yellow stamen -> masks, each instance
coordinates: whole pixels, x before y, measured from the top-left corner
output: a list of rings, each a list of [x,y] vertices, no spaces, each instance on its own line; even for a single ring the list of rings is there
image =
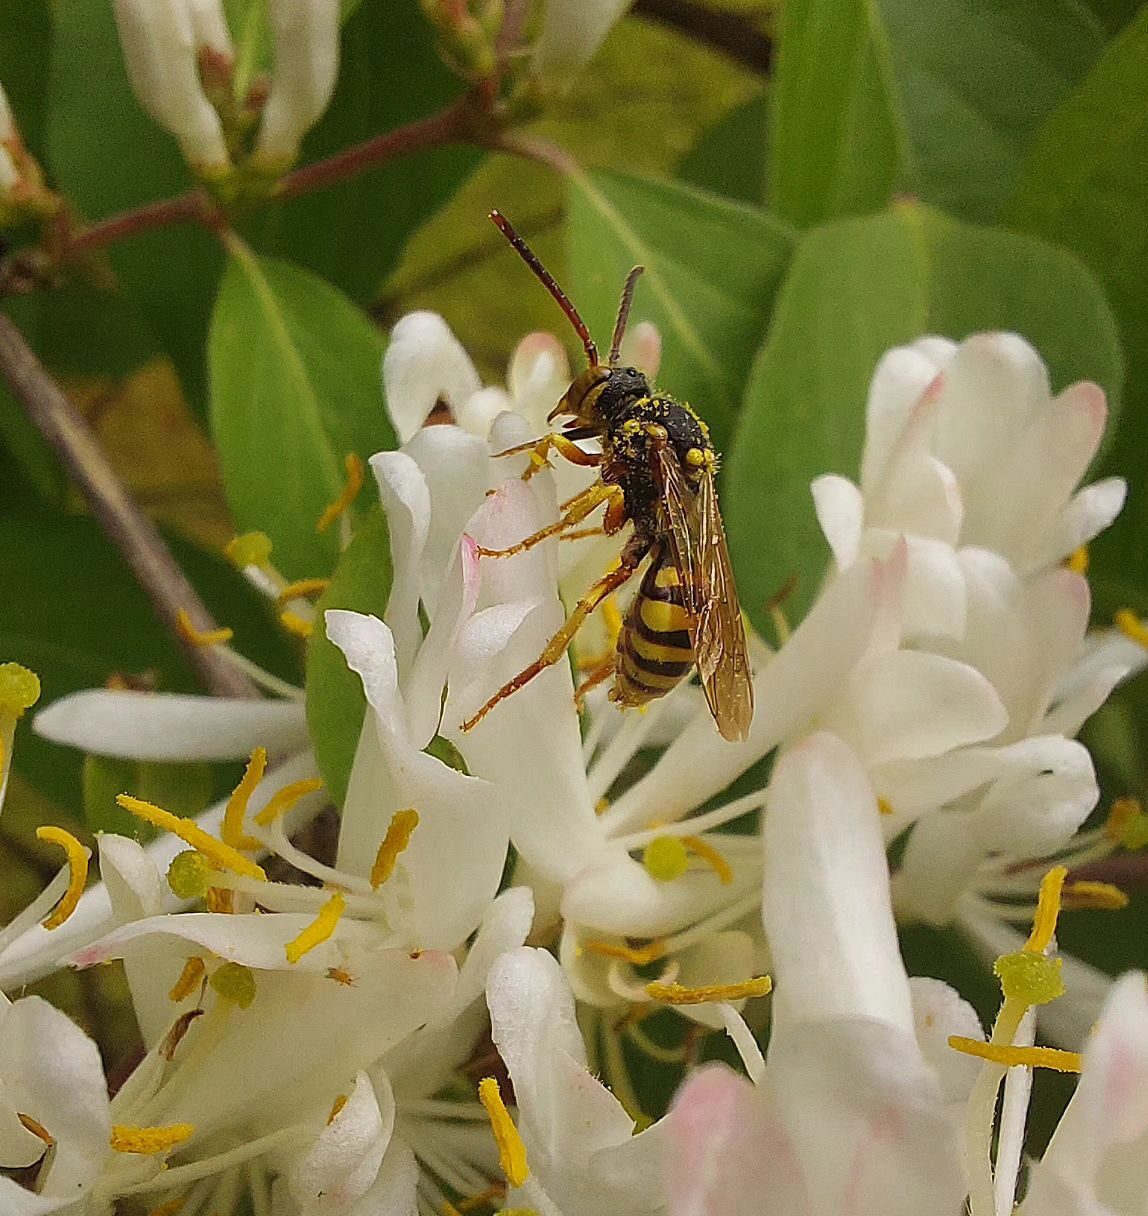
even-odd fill
[[[663,957],[666,952],[666,946],[664,942],[656,939],[641,947],[631,947],[623,944],[591,939],[582,943],[580,950],[605,957],[619,959],[636,966],[646,965]]]
[[[1131,609],[1122,609],[1114,615],[1114,626],[1129,639],[1148,649],[1148,628],[1140,618]]]
[[[1113,802],[1103,829],[1106,836],[1128,850],[1134,850],[1148,846],[1148,817],[1144,813],[1139,801],[1133,797],[1120,797]]]
[[[600,815],[610,808],[610,800],[603,796],[597,800],[594,809],[596,815]]]
[[[0,711],[18,718],[38,701],[41,693],[40,679],[31,670],[15,662],[0,663]]]
[[[693,853],[713,869],[722,885],[729,885],[733,880],[733,872],[731,866],[716,848],[702,838],[695,836],[683,837],[683,844]]]
[[[1073,909],[1121,910],[1129,905],[1130,897],[1117,886],[1105,882],[1080,880],[1066,884],[1062,897],[1062,908]]]
[[[346,1105],[349,1097],[345,1094],[340,1094],[335,1098],[327,1118],[328,1127],[335,1120]]]
[[[277,601],[281,606],[295,598],[304,598],[324,592],[330,586],[330,580],[325,578],[310,578],[289,583],[277,593]]]
[[[117,804],[144,821],[172,833],[208,858],[217,869],[231,872],[261,881],[266,881],[266,874],[260,866],[235,849],[207,833],[192,820],[177,816],[153,804],[126,794],[121,794],[116,797]]]
[[[732,984],[689,987],[676,983],[650,982],[645,987],[646,992],[653,1000],[673,1005],[692,1005],[715,1002],[726,1002],[764,996],[772,990],[772,978],[767,975]]]
[[[316,532],[322,533],[347,511],[354,502],[362,488],[364,473],[362,462],[356,453],[349,453],[344,461],[347,478],[343,489],[336,500],[325,509],[316,524]]]
[[[1080,1053],[1039,1046],[1015,1046],[985,1042],[981,1040],[952,1035],[948,1039],[949,1046],[962,1053],[1005,1066],[1045,1067],[1062,1072],[1080,1073],[1082,1066],[1082,1057]]]
[[[232,961],[228,961],[217,968],[211,976],[210,985],[220,998],[228,1001],[245,1010],[252,1005],[257,995],[257,984],[253,970],[245,965]]]
[[[1058,866],[1049,870],[1042,879],[1038,897],[1038,905],[1033,924],[1033,929],[1023,948],[1027,952],[1044,953],[1052,942],[1060,909],[1061,894],[1068,871],[1066,867]]]
[[[272,542],[264,532],[254,531],[235,536],[224,548],[224,552],[229,561],[239,569],[250,566],[265,567],[269,562],[272,550]]]
[[[236,910],[235,892],[228,888],[208,887],[205,898],[205,905],[208,912],[218,914],[233,914]]]
[[[651,877],[660,882],[671,882],[684,875],[688,867],[688,851],[685,843],[681,838],[674,836],[658,836],[649,842],[643,851],[642,864]]]
[[[263,747],[255,747],[242,777],[229,799],[224,814],[221,833],[224,842],[233,848],[251,851],[262,847],[261,842],[243,833],[243,824],[250,798],[266,772],[267,754]]]
[[[1070,554],[1065,563],[1066,567],[1073,572],[1082,575],[1086,575],[1089,568],[1089,551],[1087,545],[1081,545]]]
[[[1062,962],[1060,958],[1023,949],[1000,957],[994,961],[993,970],[999,981],[1006,1000],[1018,1001],[1024,1006],[1046,1004],[1062,996],[1065,990],[1062,974]]]
[[[384,838],[379,847],[370,875],[370,886],[375,890],[384,883],[392,874],[400,856],[408,846],[412,835],[419,822],[418,812],[412,808],[397,811],[393,815]]]
[[[228,643],[234,636],[233,630],[227,627],[218,628],[214,630],[200,630],[195,627],[186,611],[182,609],[177,612],[176,631],[180,638],[188,644],[198,647],[206,647]]]
[[[480,1100],[488,1116],[499,1153],[500,1168],[511,1185],[517,1187],[524,1185],[530,1175],[525,1146],[517,1129],[512,1120],[502,1099],[497,1080],[491,1076],[480,1081],[478,1089]]]
[[[206,967],[204,958],[200,956],[191,956],[186,961],[179,977],[169,992],[169,999],[173,1002],[180,1002],[187,998],[201,982],[205,974]]]
[[[214,872],[208,859],[201,853],[193,849],[180,851],[170,862],[166,876],[169,887],[178,898],[188,900],[202,898],[207,895]]]
[[[295,964],[306,954],[330,938],[345,910],[346,902],[343,894],[335,893],[321,908],[315,919],[294,939],[286,945],[285,950],[288,962]]]
[[[345,986],[355,986],[355,981],[354,977],[350,972],[343,968],[339,967],[329,967],[326,974],[328,978],[337,982]]]
[[[289,811],[301,798],[322,788],[324,782],[319,778],[310,778],[295,782],[283,787],[270,799],[266,805],[254,818],[254,822],[261,827],[269,826],[282,815]]]
[[[175,1216],[184,1206],[188,1196],[183,1196],[164,1203],[155,1208],[151,1209],[146,1216]]]
[[[168,1151],[191,1137],[196,1129],[191,1123],[179,1123],[166,1126],[148,1127],[125,1125],[112,1125],[110,1146],[115,1152],[150,1155]]]
[[[878,797],[877,802],[879,813],[883,816],[890,816],[894,814],[894,809],[891,803],[883,797]]]
[[[307,640],[312,636],[314,629],[313,623],[294,612],[287,610],[280,613],[279,621],[285,630],[293,635]]]
[[[68,920],[78,905],[87,881],[90,851],[70,833],[58,826],[38,826],[36,833],[38,839],[61,847],[65,853],[69,870],[69,881],[67,889],[51,913],[42,923],[44,929],[53,930]]]
[[[18,1120],[24,1128],[39,1139],[50,1148],[56,1144],[56,1140],[41,1123],[23,1112],[16,1112]]]
[[[483,1205],[505,1197],[505,1184],[495,1183],[485,1189],[458,1202],[455,1210],[461,1213],[468,1213]]]

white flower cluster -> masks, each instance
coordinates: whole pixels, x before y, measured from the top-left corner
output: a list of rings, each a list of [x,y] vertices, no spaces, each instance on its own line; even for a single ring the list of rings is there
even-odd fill
[[[621,711],[596,689],[579,718],[570,666],[556,663],[464,733],[460,725],[543,649],[570,601],[618,550],[610,538],[552,541],[511,557],[485,557],[546,525],[592,474],[565,466],[523,479],[529,457],[496,454],[539,435],[570,374],[557,340],[534,334],[514,354],[506,390],[486,388],[440,317],[415,313],[397,326],[383,366],[387,406],[404,446],[370,460],[390,529],[393,578],[385,619],[331,610],[321,624],[360,678],[368,705],[331,860],[313,859],[291,837],[325,802],[298,691],[269,683],[281,699],[246,703],[93,689],[50,706],[35,719],[39,733],[100,754],[162,759],[251,757],[237,792],[193,823],[126,795],[121,804],[166,833],[147,848],[113,834],[99,837],[102,883],[81,896],[87,851],[54,828],[69,862],[38,902],[0,935],[0,985],[9,992],[53,967],[122,959],[147,1054],[110,1100],[91,1040],[37,997],[3,1003],[0,1019],[0,1210],[93,1216],[130,1197],[152,1212],[230,1212],[243,1194],[257,1216],[365,1216],[515,1208],[548,1216],[665,1213],[675,1216],[1011,1213],[1019,1190],[1029,1080],[1039,1065],[1074,1069],[1088,1027],[1081,1083],[1043,1161],[1029,1171],[1025,1216],[1141,1214],[1148,1129],[1148,993],[1142,976],[1115,984],[1055,950],[1060,909],[1119,902],[1115,888],[1072,880],[1070,869],[1118,848],[1121,824],[1083,828],[1099,797],[1090,757],[1074,734],[1147,654],[1121,633],[1088,633],[1089,591],[1079,553],[1121,508],[1122,482],[1078,487],[1102,437],[1106,404],[1095,385],[1075,385],[1054,398],[1037,352],[1010,334],[920,343],[888,353],[873,378],[860,486],[833,475],[814,483],[815,506],[836,560],[812,609],[775,649],[754,639],[756,718],[743,744],[720,740],[699,691],[687,683],[643,712]],[[959,926],[996,965],[1004,1000],[988,1042],[973,1009],[944,982],[906,976],[895,919]],[[684,1071],[713,1032],[729,1036],[747,1075],[713,1063],[689,1071],[668,1115],[650,1122],[635,1057]],[[34,697],[16,671],[0,689],[0,739],[7,776],[15,717]],[[237,560],[268,593],[310,610],[249,540]],[[654,373],[660,352],[656,333],[638,326],[623,357]],[[1056,1047],[1034,1047],[1037,1011]],[[772,977],[768,1047],[757,1046]],[[424,426],[444,400],[455,423]],[[508,1114],[498,1076],[512,1083],[516,1121]]]

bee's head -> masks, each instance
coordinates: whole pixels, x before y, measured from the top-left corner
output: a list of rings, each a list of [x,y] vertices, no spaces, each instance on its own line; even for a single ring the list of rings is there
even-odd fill
[[[650,395],[650,385],[645,375],[635,368],[594,364],[578,375],[549,416],[548,422],[561,415],[572,415],[578,423],[604,431],[621,416],[635,399]]]

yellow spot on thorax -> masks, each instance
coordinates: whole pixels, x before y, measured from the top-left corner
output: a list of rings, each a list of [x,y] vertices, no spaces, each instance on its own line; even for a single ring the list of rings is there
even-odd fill
[[[73,835],[60,827],[49,825],[36,828],[36,838],[63,848],[69,870],[69,881],[66,891],[51,913],[41,924],[49,931],[57,928],[68,920],[78,905],[86,884],[90,851]]]
[[[346,902],[344,895],[336,892],[321,908],[314,921],[285,946],[286,957],[289,963],[295,964],[306,954],[330,938],[345,910]]]
[[[948,1038],[949,1046],[962,1053],[994,1063],[1007,1066],[1043,1067],[1062,1072],[1080,1073],[1082,1066],[1082,1054],[1043,1046],[1016,1046],[986,1042],[980,1040],[953,1035]]]
[[[338,497],[324,510],[316,524],[316,532],[321,533],[325,531],[351,507],[361,490],[364,478],[363,463],[356,453],[349,453],[345,458],[344,465],[346,473],[346,481]]]
[[[652,1000],[674,1005],[692,1005],[715,1002],[726,1002],[765,996],[772,990],[772,981],[770,976],[759,976],[739,983],[693,987],[689,987],[676,983],[651,982],[645,986],[645,990]]]
[[[206,967],[204,958],[200,956],[190,956],[186,961],[179,977],[169,992],[169,999],[173,1002],[180,1002],[186,999],[202,981],[205,975]]]
[[[228,871],[260,881],[266,881],[266,874],[260,866],[240,852],[207,833],[192,820],[177,816],[153,804],[126,794],[121,794],[115,799],[119,805],[137,817],[178,837],[208,858],[217,869]]]
[[[111,1147],[115,1152],[151,1155],[168,1151],[190,1138],[194,1134],[195,1126],[189,1123],[178,1123],[169,1126],[145,1127],[126,1125],[113,1125],[110,1140]]]
[[[277,592],[276,599],[279,604],[283,605],[293,599],[304,598],[320,594],[326,590],[330,584],[329,579],[319,577],[299,580],[288,583]]]
[[[285,610],[279,614],[279,621],[285,630],[293,635],[306,640],[312,636],[314,629],[313,623],[293,611]]]
[[[266,805],[253,819],[256,824],[263,827],[269,826],[288,811],[303,797],[323,788],[323,781],[319,778],[308,778],[295,782],[283,787],[273,795]]]
[[[38,701],[41,694],[41,686],[38,676],[29,669],[15,662],[0,663],[0,712],[18,718]]]
[[[250,851],[259,849],[263,846],[260,841],[244,834],[242,829],[250,798],[266,773],[267,755],[265,748],[256,747],[252,752],[243,776],[228,800],[224,814],[221,833],[224,842],[233,848]]]
[[[507,1180],[512,1186],[520,1187],[527,1181],[530,1173],[525,1146],[502,1099],[497,1080],[491,1076],[480,1081],[478,1089],[480,1100],[487,1114],[498,1150],[500,1167]]]
[[[385,836],[379,847],[370,875],[370,886],[375,890],[384,883],[392,874],[399,858],[408,846],[412,835],[419,822],[419,817],[416,809],[409,808],[394,812]]]
[[[186,610],[180,609],[177,614],[176,625],[176,632],[183,641],[190,645],[201,648],[225,644],[233,639],[233,630],[227,627],[218,628],[213,630],[200,630],[196,628]]]
[[[1140,618],[1131,609],[1122,609],[1114,615],[1114,626],[1129,639],[1148,649],[1148,628]]]

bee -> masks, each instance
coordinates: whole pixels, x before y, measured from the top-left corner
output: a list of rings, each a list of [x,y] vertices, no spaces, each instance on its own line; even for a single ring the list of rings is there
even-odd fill
[[[633,268],[625,281],[607,362],[602,362],[589,330],[568,297],[508,221],[497,210],[489,216],[555,300],[583,343],[588,365],[570,385],[546,421],[569,417],[563,429],[500,454],[530,453],[525,479],[547,465],[551,451],[577,465],[598,468],[598,478],[586,489],[561,505],[559,520],[505,549],[479,549],[481,556],[509,556],[571,531],[604,505],[602,532],[612,536],[628,524],[633,528],[614,567],[592,585],[536,660],[504,685],[461,728],[469,731],[495,706],[560,659],[591,612],[649,562],[622,624],[613,654],[588,677],[578,694],[614,675],[610,699],[623,706],[642,706],[666,694],[696,668],[712,716],[723,738],[735,742],[747,737],[753,713],[753,688],[745,634],[715,488],[718,459],[706,425],[688,405],[653,390],[646,376],[634,367],[620,366],[619,355],[641,266]],[[578,447],[579,440],[598,439],[601,453]]]

